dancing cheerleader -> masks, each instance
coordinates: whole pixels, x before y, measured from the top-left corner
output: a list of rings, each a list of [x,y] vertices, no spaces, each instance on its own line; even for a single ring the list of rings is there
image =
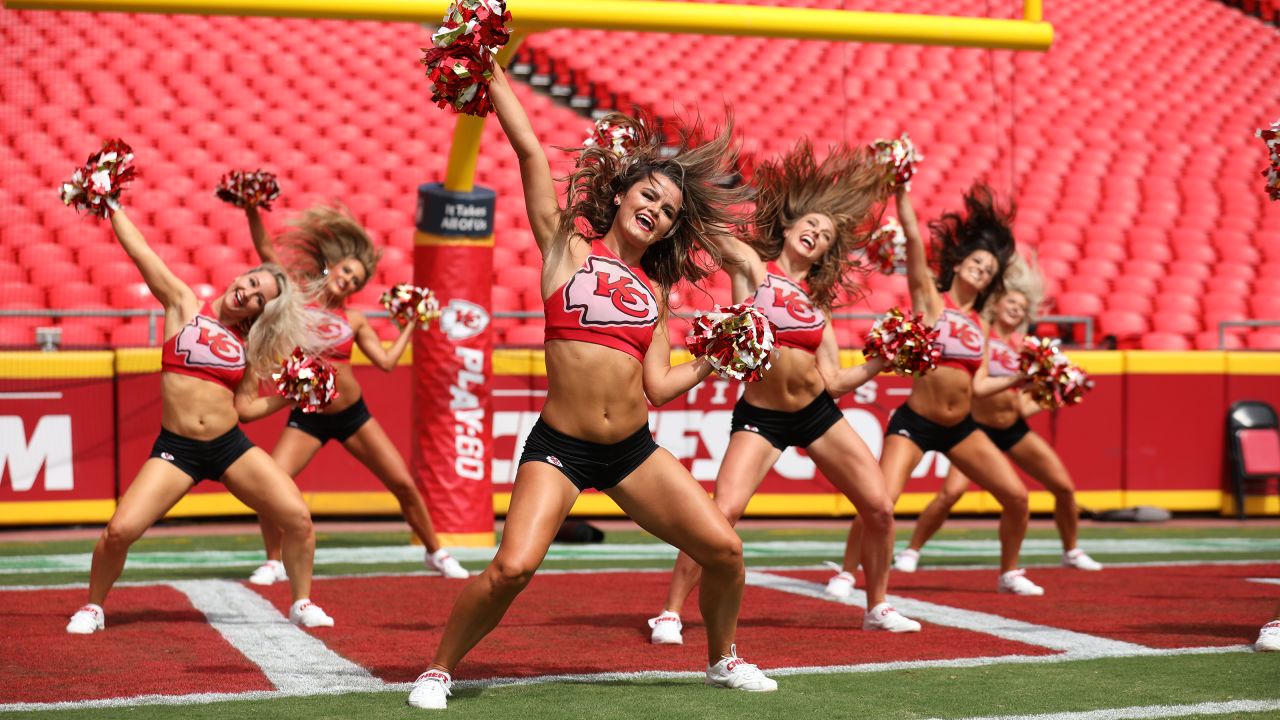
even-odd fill
[[[752,234],[746,242],[724,235],[720,242],[724,269],[730,276],[735,304],[749,300],[775,324],[777,348],[762,381],[747,384],[732,414],[730,441],[716,479],[715,504],[733,526],[766,475],[787,447],[802,447],[832,485],[853,503],[867,530],[861,558],[868,584],[864,630],[919,632],[920,624],[899,614],[885,600],[893,538],[893,505],[875,457],[845,419],[833,400],[874,378],[884,365],[880,357],[860,366],[841,369],[835,332],[826,319],[841,292],[854,297],[859,291],[853,251],[865,245],[868,220],[885,193],[884,172],[865,155],[840,146],[820,165],[806,141],[777,162],[762,165],[755,173],[756,203]],[[677,559],[664,611],[649,621],[654,644],[682,644],[681,608],[702,573],[692,558],[682,552]]]
[[[1063,546],[1062,564],[1067,567],[1090,571],[1102,570],[1102,566],[1077,546],[1079,515],[1074,486],[1061,459],[1051,446],[1028,426],[1025,419],[1041,411],[1043,407],[1015,387],[993,395],[973,399],[972,415],[979,428],[1021,469],[1051,492],[1054,498],[1054,518]],[[1019,347],[1030,317],[1034,316],[1043,293],[1043,280],[1016,254],[1005,277],[1005,293],[991,299],[983,316],[990,326],[988,372],[995,379],[1019,374]],[[909,544],[895,559],[894,568],[906,572],[915,572],[922,547],[940,528],[969,485],[969,479],[953,465],[940,491],[920,515]]]
[[[288,574],[294,600],[288,615],[293,623],[308,627],[333,626],[333,620],[309,599],[315,539],[310,513],[297,487],[273,459],[249,441],[238,425],[284,407],[288,402],[279,396],[258,398],[259,379],[266,376],[276,360],[289,354],[296,346],[309,346],[305,312],[281,267],[268,263],[240,274],[218,298],[202,304],[193,291],[166,266],[122,209],[111,214],[111,224],[120,243],[164,309],[164,343],[161,354],[162,428],[149,457],[120,501],[93,551],[88,603],[72,616],[66,628],[72,634],[90,634],[105,628],[103,602],[122,571],[129,547],[201,480],[220,481],[232,495],[279,528],[284,540],[283,564]]]
[[[272,455],[291,477],[297,477],[327,441],[334,440],[370,470],[396,498],[403,516],[426,549],[425,564],[447,578],[465,579],[468,572],[440,545],[425,504],[402,457],[378,421],[371,416],[350,363],[353,345],[358,345],[374,366],[386,372],[392,372],[410,343],[415,322],[406,323],[391,346],[385,349],[364,314],[344,305],[374,275],[380,254],[363,228],[345,212],[329,207],[311,208],[291,223],[291,228],[273,242],[255,205],[245,207],[255,248],[264,262],[278,262],[282,253],[290,273],[312,291],[318,302],[307,309],[325,349],[324,357],[335,367],[337,398],[320,412],[305,413],[298,407],[291,412]],[[252,583],[265,586],[286,578],[286,568],[281,564],[283,532],[267,517],[259,518],[268,560],[249,576]]]
[[[708,628],[707,684],[753,692],[774,691],[777,683],[737,655],[734,636],[745,576],[740,539],[685,467],[653,440],[648,424],[649,402],[658,407],[682,395],[707,377],[712,368],[705,358],[671,367],[667,324],[669,291],[678,280],[699,281],[710,272],[697,263],[699,254],[719,259],[710,235],[736,220],[726,209],[741,201],[744,193],[719,187],[713,182],[731,166],[735,156],[728,130],[695,148],[687,137],[676,155],[666,156],[655,138],[642,126],[634,149],[624,158],[597,146],[583,149],[580,163],[569,179],[566,208],[560,207],[548,161],[526,114],[499,68],[489,90],[500,122],[518,158],[530,226],[543,259],[541,289],[545,301],[547,394],[542,412],[523,449],[500,545],[490,565],[465,587],[455,603],[430,667],[419,677],[407,702],[414,707],[444,709],[454,668],[497,624],[539,567],[555,535],[580,493],[590,487],[605,493],[642,528],[689,554],[705,570],[700,603]]]
[[[937,370],[914,380],[908,400],[894,412],[888,425],[880,465],[885,475],[891,498],[896,502],[912,472],[927,451],[940,452],[1000,502],[1001,573],[997,584],[998,592],[1022,595],[1042,595],[1044,589],[1033,583],[1017,565],[1029,517],[1027,491],[995,444],[979,430],[970,413],[973,398],[998,394],[1026,380],[1021,374],[989,377],[985,326],[979,315],[989,298],[1002,292],[1005,272],[1016,250],[1011,229],[1012,213],[998,208],[988,187],[977,183],[964,197],[965,213],[950,212],[931,225],[938,261],[938,276],[930,270],[908,190],[900,185],[896,195],[898,213],[907,241],[908,284],[914,311],[923,315],[925,322],[939,330],[938,347],[941,352]],[[841,571],[828,582],[828,592],[836,596],[849,595],[853,584],[852,572],[861,556],[863,521],[859,516],[851,526]]]

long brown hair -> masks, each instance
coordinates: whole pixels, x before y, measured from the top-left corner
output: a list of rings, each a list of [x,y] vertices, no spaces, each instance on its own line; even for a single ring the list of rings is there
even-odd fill
[[[365,277],[358,288],[373,278],[381,253],[374,245],[364,228],[343,208],[335,206],[315,206],[289,221],[289,229],[276,239],[282,248],[288,269],[307,284],[313,293],[318,289],[316,285],[322,284],[328,268],[349,257],[354,258],[364,267]]]
[[[679,142],[674,154],[664,148],[650,121],[616,112],[605,120],[636,127],[635,146],[623,157],[599,146],[571,148],[580,155],[577,166],[568,178],[566,206],[561,214],[559,231],[564,237],[577,233],[592,238],[603,237],[613,225],[617,212],[613,197],[623,195],[635,184],[659,173],[682,190],[682,205],[670,235],[648,247],[641,259],[641,268],[659,286],[665,296],[678,281],[697,282],[718,269],[722,257],[710,237],[742,222],[734,208],[746,200],[747,187],[726,187],[716,182],[733,173],[739,151],[732,138],[733,120],[727,113],[725,127],[707,140],[700,119],[679,127]]]
[[[806,279],[811,300],[820,307],[830,310],[841,292],[854,299],[861,294],[860,280],[864,270],[851,253],[866,245],[875,224],[871,221],[878,205],[885,199],[888,189],[883,172],[864,149],[852,149],[843,144],[833,148],[824,162],[817,162],[810,141],[802,138],[791,151],[779,159],[762,164],[755,171],[754,182],[757,192],[752,231],[748,240],[764,260],[775,260],[780,256],[785,242],[784,233],[801,218],[812,213],[824,215],[832,221],[835,231],[829,248],[810,268]]]
[[[1012,229],[1015,212],[1012,206],[1002,207],[997,204],[993,192],[986,184],[979,182],[973,185],[964,197],[965,213],[949,212],[929,225],[938,262],[937,289],[944,293],[950,291],[955,275],[955,267],[977,250],[989,251],[997,260],[998,268],[987,287],[977,295],[974,305],[974,311],[982,312],[986,299],[1004,293],[1004,276],[1015,252],[1015,242]]]

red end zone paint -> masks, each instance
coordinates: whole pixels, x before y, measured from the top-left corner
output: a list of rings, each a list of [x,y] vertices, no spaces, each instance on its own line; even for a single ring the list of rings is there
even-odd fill
[[[224,641],[182,594],[167,586],[121,587],[113,591],[106,607],[106,630],[89,636],[68,635],[64,630],[69,616],[86,601],[84,590],[0,591],[0,645],[4,651],[0,664],[0,703],[73,701],[154,694],[175,695],[203,692],[239,692],[274,689],[259,669]]]
[[[655,670],[696,671],[705,668],[705,631],[698,612],[696,594],[687,602],[683,646],[651,646],[646,620],[660,612],[670,577],[667,573],[604,573],[537,576],[515,603],[501,624],[461,663],[456,674],[460,679]],[[936,627],[925,633],[907,636],[862,632],[862,610],[756,587],[747,587],[736,640],[743,657],[764,667],[814,666],[1017,654],[1046,655],[1054,651],[957,629]],[[313,596],[336,620],[336,628],[311,632],[335,651],[389,682],[411,682],[429,664],[451,607],[464,583],[436,578],[377,578],[316,581]],[[278,608],[287,609],[287,589],[260,589]]]
[[[996,593],[997,570],[921,570],[913,574],[891,573],[889,594],[961,608],[1155,648],[1210,647],[1250,643],[1256,638],[1258,626],[1274,615],[1278,586],[1247,581],[1247,577],[1280,578],[1280,564],[1111,568],[1095,573],[1062,568],[1032,568],[1027,576],[1046,589],[1043,597],[1019,597]],[[790,572],[783,574],[825,584],[830,572]],[[926,623],[921,635],[932,637],[943,629]]]

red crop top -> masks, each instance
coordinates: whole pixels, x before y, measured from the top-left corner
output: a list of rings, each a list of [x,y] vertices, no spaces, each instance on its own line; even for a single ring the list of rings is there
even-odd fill
[[[217,320],[210,303],[206,302],[199,312],[176,334],[164,343],[161,356],[162,372],[173,372],[220,384],[234,392],[244,377],[246,365],[246,349],[240,335]]]
[[[312,327],[324,350],[323,355],[327,360],[338,362],[350,362],[354,340],[354,334],[343,310],[332,311],[313,306],[307,308]]]
[[[628,266],[600,241],[595,240],[582,267],[544,301],[545,321],[545,340],[572,340],[602,345],[624,352],[641,361],[651,342],[658,315],[658,301],[642,268]]]
[[[984,337],[977,313],[972,310],[964,312],[958,309],[948,294],[943,294],[944,310],[934,327],[940,331],[935,346],[942,350],[938,365],[959,368],[973,375],[981,365],[984,348]]]
[[[814,307],[807,293],[807,283],[797,283],[787,277],[774,261],[767,263],[765,278],[754,296],[753,303],[777,327],[776,340],[779,346],[795,348],[814,354],[821,343],[827,318],[821,309]]]
[[[1005,377],[1018,374],[1020,370],[1019,352],[992,333],[988,339],[989,350],[988,373],[990,377]],[[1009,388],[1016,392],[1017,388]]]

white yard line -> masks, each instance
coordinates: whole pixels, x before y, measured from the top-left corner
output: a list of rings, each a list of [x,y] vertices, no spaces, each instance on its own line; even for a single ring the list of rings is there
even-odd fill
[[[221,580],[192,580],[167,583],[189,598],[194,606],[206,616],[211,626],[251,662],[257,665],[276,688],[286,694],[314,694],[380,690],[386,685],[363,668],[332,651],[320,640],[292,624],[266,598],[236,582]]]
[[[979,716],[955,720],[1141,720],[1206,715],[1238,715],[1280,710],[1280,700],[1235,700],[1223,702],[1210,702],[1180,705],[1160,705],[1102,709],[1087,711],[1063,712],[1028,715]]]
[[[1097,657],[1142,655],[1151,651],[1144,646],[1017,620],[987,613],[962,609],[903,597],[889,596],[889,601],[907,617],[934,624],[958,628],[1080,656]],[[856,590],[850,598],[839,599],[826,595],[824,585],[803,580],[756,571],[748,571],[746,584],[816,599],[866,608],[866,597],[864,591]],[[1026,598],[1027,602],[1034,603],[1036,598]]]

